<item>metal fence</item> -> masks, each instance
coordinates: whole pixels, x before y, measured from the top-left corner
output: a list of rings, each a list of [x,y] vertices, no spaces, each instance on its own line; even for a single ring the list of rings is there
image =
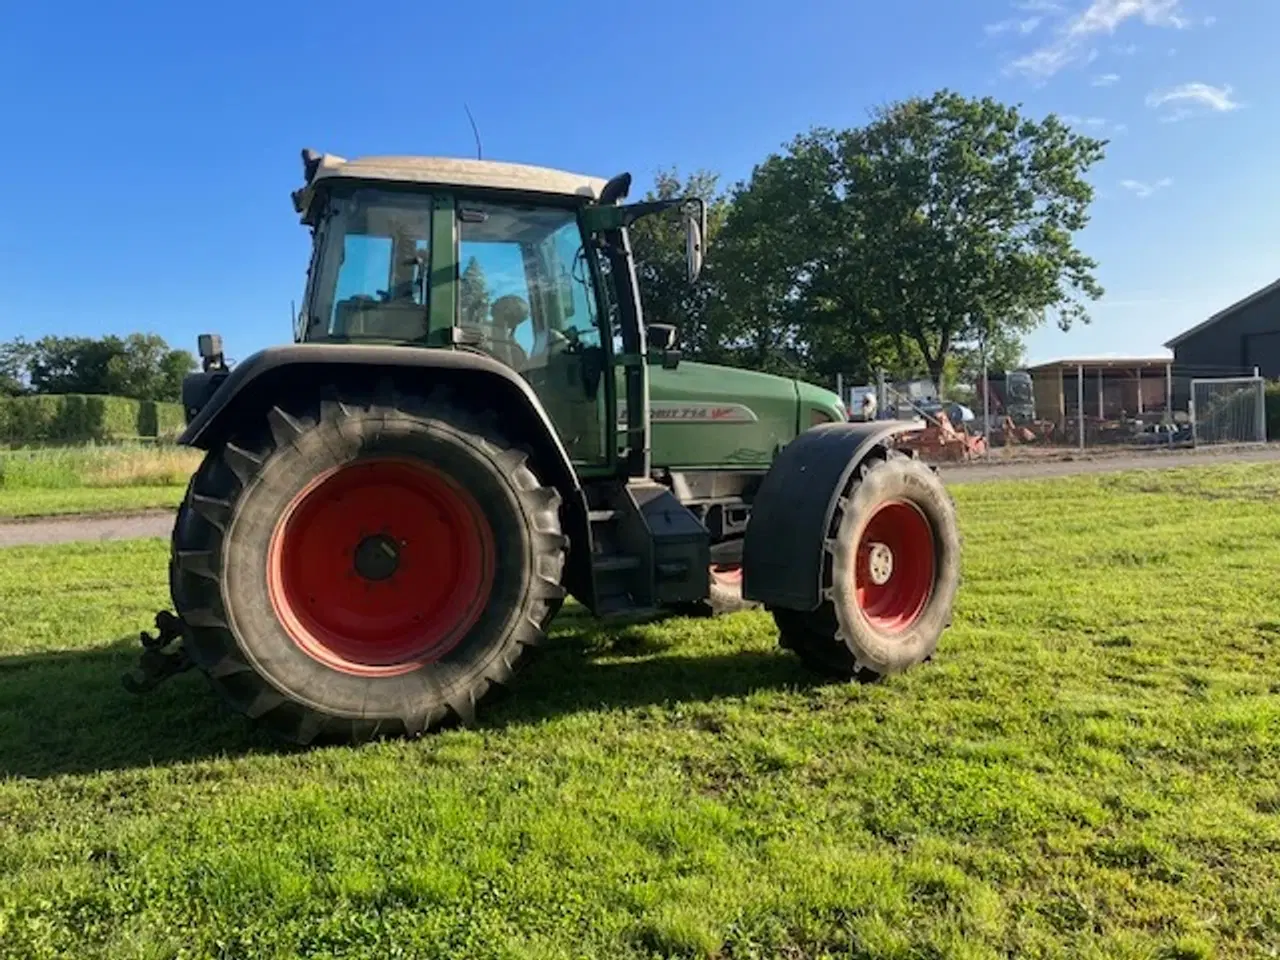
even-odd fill
[[[1193,445],[1263,443],[1267,441],[1266,418],[1266,381],[1260,376],[1245,377],[1197,378],[1191,382],[1190,416]]]
[[[1280,438],[1267,436],[1266,381],[1256,371],[1180,368],[1170,360],[1116,361],[1062,362],[1022,373],[1019,381],[1007,376],[979,377],[974,385],[945,386],[940,396],[918,372],[885,371],[870,384],[841,379],[839,387],[853,419],[860,419],[862,394],[872,393],[876,418],[918,419],[922,428],[912,441],[922,457],[936,461],[963,459],[1032,459],[1068,455],[1079,451],[1176,449],[1215,444],[1259,443]]]

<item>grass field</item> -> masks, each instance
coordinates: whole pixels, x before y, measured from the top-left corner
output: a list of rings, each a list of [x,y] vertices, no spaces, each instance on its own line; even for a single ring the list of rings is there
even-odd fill
[[[200,459],[198,451],[166,445],[140,444],[0,450],[0,518],[81,513],[107,513],[178,505],[189,477]]]
[[[965,577],[955,624],[934,663],[877,686],[819,684],[776,646],[769,618],[752,612],[714,623],[682,620],[609,632],[566,613],[551,644],[504,703],[484,713],[480,728],[358,749],[277,751],[223,712],[198,676],[184,675],[146,700],[131,700],[117,684],[133,650],[128,638],[165,602],[164,546],[158,541],[5,550],[0,575],[0,957],[487,957],[1233,958],[1277,956],[1280,923],[1280,466],[1254,465],[956,487],[966,544]]]

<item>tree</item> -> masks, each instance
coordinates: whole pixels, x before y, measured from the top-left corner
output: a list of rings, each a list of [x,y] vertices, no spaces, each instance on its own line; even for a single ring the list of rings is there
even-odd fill
[[[108,336],[99,340],[83,337],[61,337],[51,335],[40,338],[34,345],[35,352],[30,365],[30,382],[34,392],[44,394],[110,394],[110,377],[108,370],[111,358],[123,351],[123,341],[117,336]]]
[[[155,334],[133,333],[123,338],[112,335],[100,338],[45,336],[31,345],[19,339],[0,346],[0,391],[12,380],[20,390],[46,394],[108,394],[144,400],[173,401],[180,399],[182,379],[197,366],[195,359],[188,351],[170,349],[164,339]]]
[[[180,398],[181,383],[184,376],[195,367],[194,357],[187,351],[170,349],[165,340],[156,334],[133,333],[124,338],[120,351],[110,358],[107,364],[107,392],[113,395],[145,400],[176,400]]]
[[[984,338],[990,344],[1017,344],[1053,310],[1063,330],[1089,317],[1074,294],[1096,299],[1103,292],[1091,275],[1096,264],[1072,245],[1072,234],[1085,226],[1093,190],[1083,176],[1102,156],[1105,142],[1077,135],[1052,115],[1037,123],[990,98],[970,100],[944,89],[927,99],[915,98],[882,107],[864,127],[840,131],[819,128],[802,135],[755,167],[749,181],[735,188],[722,244],[720,277],[724,308],[741,316],[738,332],[752,344],[750,364],[767,370],[767,356],[785,345],[803,357],[809,374],[830,382],[837,371],[869,380],[877,365],[926,373],[941,386],[954,353],[972,354]]]
[[[1079,296],[1095,300],[1104,292],[1091,273],[1097,264],[1074,245],[1072,236],[1086,226],[1093,189],[1083,175],[1103,157],[1106,142],[1078,135],[1052,114],[1039,123],[1022,116],[1017,108],[989,98],[969,99],[945,89],[927,99],[913,98],[881,108],[865,128],[820,136],[838,157],[832,185],[864,240],[864,254],[859,260],[863,296],[884,332],[914,342],[936,382],[940,382],[948,357],[960,344],[1017,338],[1035,328],[1048,311],[1055,311],[1061,330],[1090,319]]]
[[[11,341],[0,343],[0,395],[16,396],[26,392],[28,386],[30,365],[35,353],[35,347],[23,338],[19,337]]]
[[[486,277],[482,267],[476,257],[471,256],[460,278],[459,298],[461,322],[468,326],[477,326],[485,322],[489,314],[490,300]]]
[[[838,373],[867,378],[893,353],[894,343],[878,329],[863,300],[858,262],[864,247],[859,227],[833,187],[832,174],[838,159],[818,136],[798,137],[784,155],[773,155],[755,167],[748,182],[736,185],[721,244],[722,310],[735,318],[721,326],[734,334],[738,362],[753,368],[824,381],[833,386]]]

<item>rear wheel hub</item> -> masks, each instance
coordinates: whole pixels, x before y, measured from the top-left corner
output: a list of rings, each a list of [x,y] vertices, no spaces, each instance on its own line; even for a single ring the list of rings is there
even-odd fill
[[[400,565],[400,555],[401,545],[396,539],[386,534],[378,534],[363,538],[356,548],[354,554],[354,566],[357,573],[364,579],[376,582],[386,580],[395,575]]]

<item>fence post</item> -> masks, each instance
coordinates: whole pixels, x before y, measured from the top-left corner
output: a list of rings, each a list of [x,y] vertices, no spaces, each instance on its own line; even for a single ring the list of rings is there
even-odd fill
[[[1083,364],[1077,364],[1077,413],[1079,444],[1079,448],[1082,452],[1085,448],[1084,403],[1084,387]]]
[[[1259,396],[1257,406],[1257,419],[1258,441],[1265,444],[1267,439],[1266,394],[1266,383],[1260,376],[1259,367],[1254,367]]]

